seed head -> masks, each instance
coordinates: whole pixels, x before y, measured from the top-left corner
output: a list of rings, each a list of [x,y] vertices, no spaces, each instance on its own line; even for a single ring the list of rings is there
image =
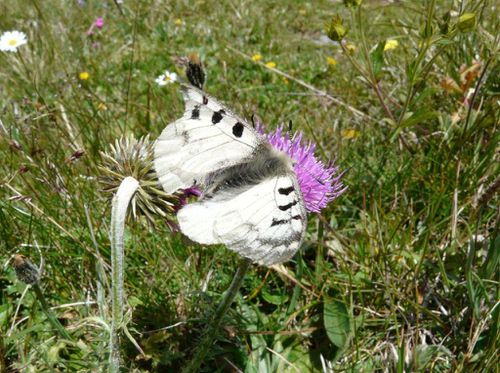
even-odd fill
[[[131,202],[132,216],[135,220],[138,216],[144,216],[152,226],[158,217],[169,220],[173,217],[179,206],[185,203],[186,193],[180,191],[171,195],[164,192],[158,181],[153,165],[153,142],[149,140],[149,136],[142,137],[138,140],[131,136],[124,136],[109,146],[109,151],[101,152],[102,158],[102,164],[100,168],[102,174],[99,179],[101,185],[104,192],[109,194],[111,198],[115,194],[124,178],[131,176],[139,182],[139,187]],[[192,195],[192,191],[188,191],[187,195]]]
[[[13,258],[13,266],[15,270],[17,278],[21,281],[27,284],[31,285],[39,281],[40,277],[40,274],[38,269],[28,258],[23,255],[15,254]]]

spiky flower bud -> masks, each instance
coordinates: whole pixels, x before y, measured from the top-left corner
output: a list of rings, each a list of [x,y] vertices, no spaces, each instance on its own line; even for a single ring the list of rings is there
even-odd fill
[[[26,284],[32,285],[39,281],[40,277],[40,274],[38,269],[28,258],[23,255],[15,254],[13,258],[13,266],[15,270],[18,279]]]
[[[138,140],[131,136],[124,136],[109,146],[109,151],[101,152],[103,164],[99,167],[102,173],[99,180],[104,192],[109,193],[110,198],[114,195],[125,178],[131,176],[139,182],[139,186],[131,202],[132,217],[144,216],[150,224],[154,224],[158,217],[169,220],[170,216],[174,215],[179,205],[184,203],[185,195],[183,191],[171,195],[164,192],[160,185],[153,167],[153,142],[149,140],[149,136],[142,137]]]
[[[326,33],[329,38],[334,41],[340,41],[344,38],[348,31],[348,30],[344,27],[342,18],[337,14],[332,17],[332,18],[330,22],[326,25]]]

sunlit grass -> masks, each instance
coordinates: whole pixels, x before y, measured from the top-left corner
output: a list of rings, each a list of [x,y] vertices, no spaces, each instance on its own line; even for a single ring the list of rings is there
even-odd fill
[[[14,53],[0,52],[0,290],[0,369],[90,371],[106,365],[109,336],[105,322],[110,314],[110,202],[98,183],[103,150],[123,135],[157,137],[163,128],[181,114],[184,106],[175,83],[159,87],[154,80],[167,70],[184,76],[178,58],[197,52],[208,73],[206,89],[248,119],[255,113],[270,128],[288,122],[318,144],[318,156],[340,164],[348,191],[319,216],[311,215],[305,244],[294,260],[277,269],[252,266],[244,281],[240,296],[223,321],[218,340],[204,366],[207,372],[235,366],[244,371],[404,371],[494,371],[498,357],[499,292],[498,129],[498,12],[494,1],[454,2],[448,26],[457,25],[459,12],[476,14],[476,26],[437,42],[435,37],[444,35],[450,2],[437,1],[429,19],[429,2],[364,1],[362,12],[348,10],[341,2],[322,1],[307,3],[281,1],[197,2],[125,1],[119,9],[115,2],[18,0],[0,3],[0,31],[21,30],[29,40]],[[127,368],[139,371],[173,371],[186,365],[222,293],[230,283],[239,259],[223,247],[203,248],[174,233],[159,219],[154,229],[145,221],[129,226],[126,234],[125,283],[129,312],[125,316],[129,331],[146,354],[142,354],[124,337],[121,351]],[[14,253],[21,253],[38,264],[40,248],[45,264],[40,286],[48,303],[76,342],[66,342],[57,335],[33,295],[15,277],[14,269],[6,263]],[[344,48],[328,40],[322,28],[338,12],[349,30]],[[102,16],[104,25],[87,31]]]

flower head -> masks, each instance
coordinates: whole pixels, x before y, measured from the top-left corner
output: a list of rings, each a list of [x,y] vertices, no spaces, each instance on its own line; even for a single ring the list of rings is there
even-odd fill
[[[97,28],[101,29],[104,25],[104,21],[103,17],[98,17],[94,22],[94,26]]]
[[[334,15],[331,20],[326,26],[326,30],[325,30],[328,37],[333,41],[340,41],[344,38],[348,31],[346,27],[343,25],[343,21],[341,17],[338,15]]]
[[[354,129],[346,129],[341,131],[341,136],[345,139],[353,139],[358,137],[360,132]]]
[[[159,86],[164,86],[168,84],[173,83],[177,81],[177,74],[172,72],[166,71],[165,72],[165,73],[157,77],[155,81]]]
[[[101,172],[99,180],[103,191],[111,196],[115,194],[124,179],[131,176],[139,182],[139,187],[131,202],[132,217],[143,216],[153,226],[158,216],[165,219],[167,224],[173,229],[177,228],[173,224],[173,214],[181,208],[187,201],[188,197],[201,195],[196,188],[181,190],[171,195],[164,192],[159,184],[153,166],[153,149],[154,143],[150,141],[148,136],[137,139],[131,136],[121,138],[110,145],[108,152],[101,152],[102,164],[99,168]]]
[[[269,68],[275,68],[277,66],[275,62],[271,61],[268,62],[264,65]]]
[[[79,79],[83,81],[88,80],[90,76],[90,74],[86,71],[84,71],[79,73]]]
[[[327,60],[326,58],[327,63],[329,66],[333,66],[337,65],[337,63],[336,59],[330,56],[327,56]]]
[[[174,23],[176,26],[180,26],[184,23],[183,22],[180,18],[176,18],[178,19],[175,19]]]
[[[40,277],[40,271],[28,258],[23,255],[15,254],[13,257],[13,266],[15,270],[18,279],[26,284],[33,284],[39,281]]]
[[[319,212],[330,202],[342,194],[346,189],[340,180],[342,176],[339,172],[338,168],[331,163],[326,165],[315,157],[314,152],[316,147],[315,144],[303,142],[303,136],[302,132],[297,132],[291,138],[288,133],[284,133],[282,125],[273,132],[265,134],[262,126],[258,126],[257,130],[264,135],[271,145],[278,150],[287,153],[290,158],[294,161],[294,169],[304,200],[307,211],[312,212]]]
[[[0,38],[0,51],[15,52],[19,46],[27,43],[26,35],[22,32],[16,31],[7,31],[2,34]]]
[[[357,48],[355,44],[350,42],[346,42],[348,43],[345,43],[345,48],[347,52],[348,53],[352,55],[353,54],[356,52]]]
[[[262,60],[262,55],[260,54],[254,54],[251,58],[253,61],[257,62],[261,60]]]
[[[397,48],[399,44],[397,40],[395,39],[388,39],[385,44],[384,49],[384,51],[387,51],[392,50]]]

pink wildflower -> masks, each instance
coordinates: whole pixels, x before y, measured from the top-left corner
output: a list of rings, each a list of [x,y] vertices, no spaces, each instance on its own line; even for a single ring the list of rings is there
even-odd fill
[[[98,17],[94,22],[94,26],[100,29],[104,26],[104,21],[103,17]]]

